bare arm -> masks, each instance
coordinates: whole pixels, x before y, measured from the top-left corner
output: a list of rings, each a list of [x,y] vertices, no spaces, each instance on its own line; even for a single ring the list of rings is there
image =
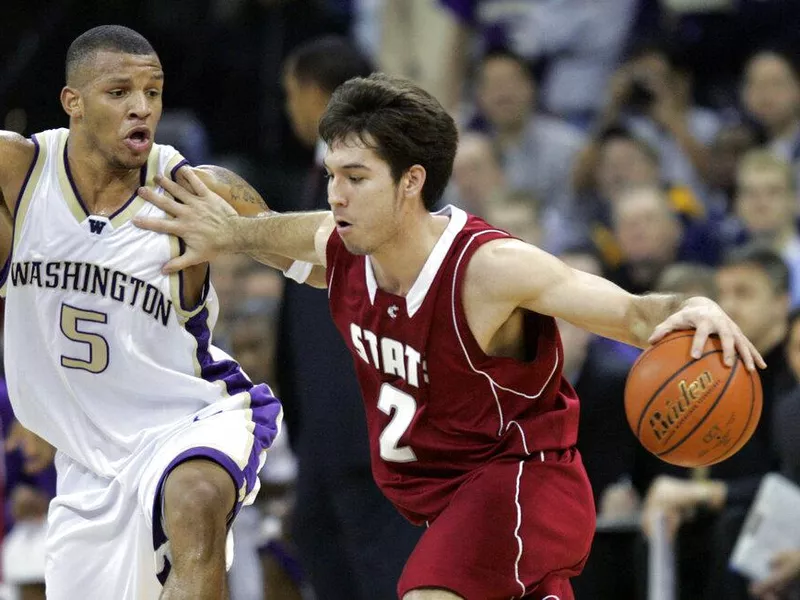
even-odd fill
[[[594,333],[643,348],[659,339],[672,330],[697,329],[692,350],[693,356],[698,356],[710,334],[715,333],[720,336],[726,360],[732,361],[737,351],[750,368],[754,363],[763,366],[763,360],[735,323],[712,301],[705,298],[684,299],[674,295],[632,295],[605,279],[573,269],[546,252],[517,240],[500,240],[486,244],[476,253],[468,267],[466,284],[469,295],[498,308],[493,313],[503,319],[518,307],[561,318]],[[469,316],[470,298],[466,298],[465,302]]]
[[[241,217],[229,203],[207,187],[192,170],[186,171],[189,190],[165,178],[156,178],[156,182],[176,199],[172,199],[147,188],[140,188],[140,195],[172,216],[172,219],[135,218],[136,226],[181,237],[187,245],[187,252],[165,265],[165,272],[174,272],[202,262],[207,262],[220,253],[244,252],[256,258],[274,255],[324,266],[326,262],[325,253],[326,243],[335,226],[331,213],[327,211],[279,214],[270,212],[257,217]]]
[[[211,190],[228,202],[241,217],[264,217],[274,214],[270,209],[260,194],[244,179],[229,169],[213,165],[202,165],[192,170],[200,180]],[[257,261],[285,272],[293,264],[293,259],[279,254],[266,252],[258,248],[246,252]],[[315,265],[306,281],[308,285],[320,288],[326,287],[325,272],[324,267]],[[189,187],[189,182],[185,174],[188,168],[179,170],[178,182],[185,187]]]
[[[5,131],[0,131],[0,198],[13,215],[21,188],[35,155],[35,146],[33,142],[16,133]]]

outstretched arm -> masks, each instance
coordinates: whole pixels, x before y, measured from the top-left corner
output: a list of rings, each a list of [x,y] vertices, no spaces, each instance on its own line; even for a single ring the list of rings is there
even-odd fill
[[[186,172],[191,171],[211,190],[228,202],[241,217],[265,217],[272,213],[262,196],[244,179],[232,171],[223,167],[212,165],[202,165],[194,169],[186,168],[179,170],[177,181],[185,188],[191,188]],[[265,252],[255,247],[249,255],[259,262],[280,270],[285,273],[292,267],[293,259],[275,253]],[[326,287],[325,268],[321,266],[315,265],[305,280],[306,284],[320,288]]]
[[[182,237],[187,247],[186,253],[164,265],[165,272],[175,272],[211,260],[220,253],[244,252],[263,263],[285,270],[295,259],[317,265],[307,283],[324,288],[324,267],[325,245],[334,225],[327,212],[278,214],[270,211],[257,192],[242,179],[226,169],[203,167],[195,170],[187,168],[183,173],[183,186],[162,177],[156,177],[156,183],[164,188],[172,197],[158,193],[148,188],[141,188],[139,192],[141,196],[161,208],[174,218],[135,218],[134,223],[141,227]],[[321,227],[326,220],[330,220],[330,228]],[[316,239],[319,232],[320,241],[318,253]]]
[[[554,256],[523,242],[506,239],[488,243],[474,254],[467,271],[467,287],[475,292],[465,299],[468,313],[472,297],[480,297],[496,306],[495,314],[509,314],[518,307],[561,318],[594,333],[643,348],[657,341],[672,330],[696,329],[691,356],[698,358],[709,335],[716,334],[720,337],[726,362],[732,364],[737,352],[750,369],[766,366],[756,349],[718,305],[707,298],[697,297],[685,299],[675,295],[652,294],[639,296],[628,293],[608,280],[570,268]]]

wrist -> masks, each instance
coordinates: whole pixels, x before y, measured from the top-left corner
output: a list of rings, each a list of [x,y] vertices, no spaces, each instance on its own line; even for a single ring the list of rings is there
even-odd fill
[[[713,511],[718,511],[725,507],[727,496],[727,485],[721,481],[710,481],[698,484],[700,487],[699,501],[701,505]]]

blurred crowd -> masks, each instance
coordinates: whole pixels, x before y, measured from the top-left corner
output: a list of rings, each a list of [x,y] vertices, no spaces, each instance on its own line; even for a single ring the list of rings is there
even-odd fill
[[[592,557],[575,585],[578,600],[645,598],[650,516],[664,514],[677,550],[678,599],[800,598],[800,548],[777,556],[767,582],[749,582],[730,568],[729,557],[764,474],[778,472],[800,485],[800,51],[800,3],[790,0],[178,0],[102,1],[32,0],[4,5],[0,33],[0,127],[26,134],[67,124],[58,102],[66,46],[81,31],[100,23],[125,23],[150,38],[166,70],[165,113],[155,140],[176,146],[193,164],[220,163],[248,178],[276,211],[326,208],[325,184],[316,125],[334,88],[349,78],[380,70],[414,79],[436,96],[459,123],[462,138],[445,200],[557,255],[574,268],[603,275],[633,293],[656,291],[706,295],[719,301],[765,358],[763,417],[751,441],[734,457],[709,469],[675,469],[644,452],[628,429],[623,406],[625,378],[639,351],[560,322],[566,376],[581,396],[580,449],[594,487],[599,526]],[[236,357],[254,381],[269,381],[285,405],[286,430],[267,460],[259,502],[236,521],[237,560],[230,576],[232,600],[360,600],[391,599],[402,565],[421,532],[402,521],[372,483],[363,411],[348,354],[330,320],[325,292],[300,286],[247,258],[235,255],[212,265],[212,278],[221,308],[214,341]],[[6,443],[3,577],[9,598],[43,598],[43,519],[56,485],[47,444],[20,443],[6,397],[0,415]]]

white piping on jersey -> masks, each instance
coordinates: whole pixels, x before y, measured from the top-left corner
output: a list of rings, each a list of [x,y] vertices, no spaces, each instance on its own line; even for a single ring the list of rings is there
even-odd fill
[[[331,293],[331,289],[334,281],[335,269],[335,263],[331,268],[331,272],[330,281],[327,287],[327,294],[329,301],[330,299]]]
[[[473,372],[483,375],[488,380],[497,404],[500,418],[499,436],[503,433],[504,418],[495,387],[528,399],[535,399],[539,398],[552,379],[559,365],[559,353],[556,351],[554,364],[550,373],[540,389],[536,394],[531,395],[500,385],[487,373],[475,367],[467,350],[460,332],[456,312],[456,281],[463,258],[470,246],[478,236],[490,233],[506,233],[500,230],[486,230],[475,233],[465,245],[459,257],[454,270],[451,297],[451,306],[454,328],[465,357]]]
[[[511,420],[506,427],[506,431],[510,430],[511,425],[516,425],[521,435],[525,454],[529,456],[530,452],[528,448],[526,438],[524,433],[519,423],[515,420]]]
[[[449,205],[433,214],[438,215],[450,215],[450,220],[428,257],[419,275],[406,295],[406,308],[408,317],[413,317],[420,308],[437,273],[446,258],[456,236],[466,224],[468,219],[467,213],[458,207]],[[371,261],[367,255],[365,261],[366,283],[371,303],[374,305],[374,301],[378,287]]]
[[[523,469],[524,461],[520,461],[518,475],[516,481],[515,502],[517,517],[517,521],[514,533],[518,547],[518,552],[514,566],[516,583],[521,587],[522,591],[520,597],[525,596],[526,588],[519,575],[519,566],[523,551],[523,541],[519,533],[522,521],[522,509],[519,501],[521,478]]]

